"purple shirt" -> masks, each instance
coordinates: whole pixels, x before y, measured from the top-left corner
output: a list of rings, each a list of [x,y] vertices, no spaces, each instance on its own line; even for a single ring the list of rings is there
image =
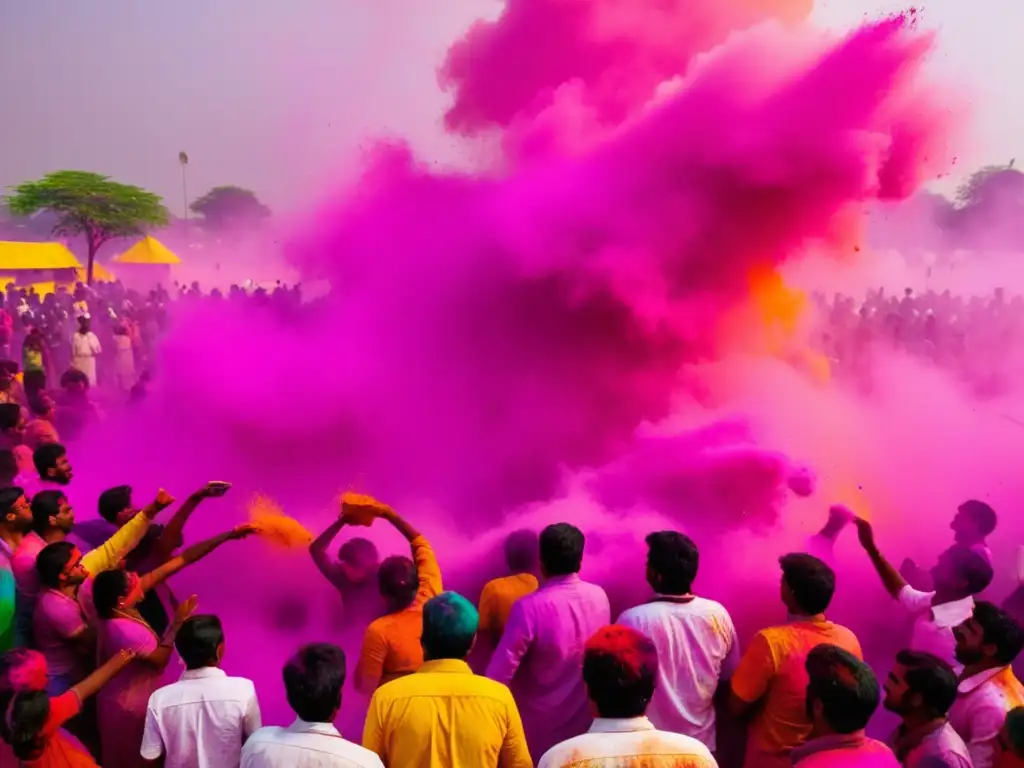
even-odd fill
[[[611,622],[609,599],[601,587],[582,581],[576,574],[549,579],[535,592],[519,599],[513,606],[504,633],[487,669],[487,677],[511,687],[522,717],[531,754],[542,755],[557,743],[586,732],[592,720],[582,674],[583,646],[597,630]]]
[[[82,680],[88,673],[88,665],[71,639],[86,627],[86,622],[78,602],[73,598],[52,589],[43,589],[39,594],[34,614],[33,631],[36,646],[46,659],[50,676],[67,676],[72,683]]]

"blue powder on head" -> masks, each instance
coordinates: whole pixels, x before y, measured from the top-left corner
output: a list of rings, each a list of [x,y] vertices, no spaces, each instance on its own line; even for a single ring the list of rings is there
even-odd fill
[[[424,605],[422,642],[425,653],[429,658],[465,658],[471,648],[478,629],[479,615],[476,608],[464,597],[454,591],[446,591],[430,600]]]

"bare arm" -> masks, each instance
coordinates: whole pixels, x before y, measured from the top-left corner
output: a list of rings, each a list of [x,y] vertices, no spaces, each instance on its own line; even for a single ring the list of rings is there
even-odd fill
[[[136,659],[136,654],[132,651],[125,650],[113,656],[91,674],[72,688],[82,701],[95,694],[131,663]]]
[[[138,660],[158,670],[164,669],[170,661],[173,651],[175,638],[182,625],[195,611],[197,607],[197,597],[193,595],[178,606],[173,620],[156,650],[146,655],[139,655]]]
[[[184,550],[181,555],[173,558],[149,573],[140,578],[140,587],[144,593],[148,591],[187,566],[207,556],[220,546],[230,540],[241,538],[250,534],[252,530],[250,526],[241,526],[198,543]]]
[[[311,558],[320,572],[334,585],[345,580],[337,563],[329,556],[329,548],[345,524],[344,519],[340,517],[310,544],[309,550]]]
[[[857,528],[859,539],[863,548],[868,555],[886,590],[893,598],[898,598],[902,590],[908,586],[907,582],[895,567],[885,558],[876,545],[872,527],[867,521],[858,518],[854,521]]]
[[[154,548],[155,555],[162,561],[170,557],[173,552],[182,542],[184,527],[192,514],[205,499],[210,497],[205,486],[204,488],[190,495],[174,514],[157,541]]]

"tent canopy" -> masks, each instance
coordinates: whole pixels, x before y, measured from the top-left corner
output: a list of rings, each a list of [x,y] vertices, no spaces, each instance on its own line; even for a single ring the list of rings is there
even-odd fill
[[[180,259],[169,249],[152,236],[146,236],[126,251],[113,259],[114,262],[128,264],[169,265],[182,263]]]
[[[94,280],[102,282],[113,282],[116,280],[115,275],[97,261],[94,261],[93,270]],[[75,276],[77,282],[85,283],[87,280],[87,268],[84,267],[76,269]]]
[[[81,264],[66,246],[60,243],[52,242],[22,242],[0,241],[0,272],[19,270],[39,270],[81,268]]]

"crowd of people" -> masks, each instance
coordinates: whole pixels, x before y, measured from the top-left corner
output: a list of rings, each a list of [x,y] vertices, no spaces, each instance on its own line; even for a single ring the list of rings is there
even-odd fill
[[[1015,381],[1024,361],[1016,354],[1024,325],[1024,296],[1008,298],[1001,288],[986,296],[965,296],[948,291],[917,293],[908,288],[900,295],[887,293],[882,289],[871,291],[862,301],[839,293],[830,298],[820,293],[813,298],[822,322],[816,346],[829,361],[831,370],[842,377],[856,380],[863,385],[870,385],[872,362],[879,350],[894,349],[941,367],[966,384],[978,395],[987,396],[1003,394],[1010,383]]]
[[[67,494],[75,474],[65,441],[100,416],[94,388],[144,394],[144,378],[121,382],[116,359],[104,357],[109,337],[125,328],[135,372],[145,372],[167,321],[169,294],[157,291],[146,297],[111,286],[38,300],[17,290],[7,292],[8,354],[21,344],[23,369],[9,358],[0,367],[0,767],[61,768],[286,768],[478,768],[715,768],[843,767],[1000,768],[1024,765],[1024,691],[1013,665],[1024,660],[1024,585],[999,604],[983,598],[996,571],[987,541],[999,528],[995,510],[976,499],[962,504],[952,520],[953,540],[928,569],[906,561],[898,569],[882,551],[869,523],[838,505],[805,548],[780,559],[780,606],[788,620],[741,639],[727,606],[695,593],[701,559],[697,544],[678,530],[655,531],[646,536],[649,599],[614,615],[606,589],[579,577],[587,548],[584,532],[569,522],[511,533],[504,543],[505,567],[476,595],[444,590],[444,571],[425,532],[390,507],[368,497],[345,498],[335,522],[309,545],[310,558],[337,593],[349,624],[366,628],[358,649],[320,642],[300,646],[282,668],[283,693],[296,718],[290,725],[264,726],[255,684],[223,672],[226,628],[216,615],[198,613],[195,595],[180,601],[168,582],[175,574],[258,530],[245,524],[185,547],[185,528],[197,508],[229,493],[230,484],[211,481],[178,504],[165,490],[141,507],[128,486],[109,487],[97,500],[98,520],[77,520]],[[995,296],[979,305],[908,293],[896,301],[878,294],[858,313],[842,298],[831,307],[836,338],[848,341],[868,326],[889,329],[892,341],[920,354],[936,343],[955,360],[961,311],[1015,318],[1020,304]],[[913,623],[897,654],[870,667],[856,632],[827,618],[836,589],[835,541],[852,528],[886,592]],[[342,735],[335,726],[349,678],[351,694],[368,700],[362,735]],[[359,530],[389,524],[409,543],[409,553],[384,557]],[[899,721],[887,739],[871,738],[866,730],[881,707]],[[282,288],[256,301],[296,307],[299,290]],[[175,298],[199,300],[199,289],[176,289]],[[216,300],[254,300],[244,292]],[[47,385],[61,369],[59,392]],[[939,333],[936,314],[949,320]]]

